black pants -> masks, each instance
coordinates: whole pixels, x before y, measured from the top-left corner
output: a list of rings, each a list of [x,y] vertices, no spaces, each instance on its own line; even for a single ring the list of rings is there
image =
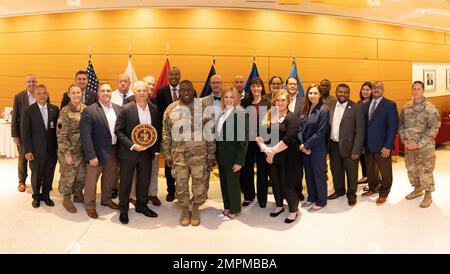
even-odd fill
[[[366,168],[368,181],[368,184],[370,191],[374,191],[378,190],[380,194],[378,195],[381,197],[387,197],[390,191],[392,184],[393,179],[392,166],[392,162],[391,155],[387,158],[383,158],[379,152],[375,153],[365,151]],[[381,179],[379,178],[381,173]]]
[[[170,194],[174,195],[175,193],[175,180],[172,175],[171,172],[171,170],[172,168],[165,165],[165,174],[167,185],[167,190],[168,194]]]
[[[151,173],[152,165],[152,157],[146,152],[139,152],[138,158],[133,160],[121,159],[120,164],[120,179],[119,202],[120,212],[127,212],[129,208],[129,199],[131,191],[132,181],[133,176],[135,169],[137,174],[136,187],[136,208],[141,208],[146,206],[148,202],[148,192],[150,184]]]
[[[35,198],[40,199],[47,196],[48,197],[50,192],[54,176],[55,167],[56,165],[57,159],[49,155],[45,157],[35,157],[34,160],[30,161],[31,171],[31,182],[33,193],[32,197]]]
[[[364,154],[361,154],[359,159],[360,159],[361,168],[362,172],[362,177],[367,177],[366,167],[366,163]]]
[[[18,162],[18,174],[19,182],[21,182],[25,183],[26,180],[28,175],[27,168],[28,161],[26,160],[25,155],[23,149],[23,145],[18,145],[17,147],[19,155]]]
[[[254,174],[254,164],[256,160],[257,172],[257,185],[256,194],[259,204],[267,204],[268,184],[268,165],[265,159],[266,158],[265,153],[260,152],[259,148],[255,141],[250,141],[248,145],[245,163],[244,167],[242,168],[240,181],[241,185],[241,190],[244,196],[244,200],[249,201],[253,201],[255,197]]]
[[[289,212],[293,213],[298,211],[299,200],[299,196],[297,191],[295,185],[291,187],[288,186],[286,180],[286,169],[285,165],[279,165],[272,164],[270,167],[270,175],[272,180],[273,186],[273,192],[277,208],[278,207],[283,207],[283,200],[286,199],[289,208]]]
[[[352,160],[351,156],[347,157],[340,157],[339,144],[340,143],[336,142],[330,141],[330,164],[335,192],[338,195],[342,195],[346,194],[348,198],[352,197],[356,197],[356,194],[358,182],[358,160]],[[347,177],[347,184],[348,188],[346,192],[345,183],[345,174]]]

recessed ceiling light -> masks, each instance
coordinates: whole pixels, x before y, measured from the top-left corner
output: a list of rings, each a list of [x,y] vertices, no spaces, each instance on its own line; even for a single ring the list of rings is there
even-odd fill
[[[429,12],[429,11],[425,9],[421,9],[423,10],[420,10],[420,13],[424,15],[428,14]]]
[[[367,5],[370,7],[380,7],[381,5],[381,0],[366,0]]]
[[[66,0],[67,5],[70,7],[77,7],[81,5],[81,0]]]

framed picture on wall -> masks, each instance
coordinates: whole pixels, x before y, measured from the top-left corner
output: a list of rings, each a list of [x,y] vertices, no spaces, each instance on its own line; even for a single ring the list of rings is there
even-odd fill
[[[450,90],[450,69],[446,69],[446,90]]]
[[[437,89],[436,88],[436,71],[434,70],[424,69],[423,72],[423,81],[425,85],[425,90],[429,90],[429,91]]]

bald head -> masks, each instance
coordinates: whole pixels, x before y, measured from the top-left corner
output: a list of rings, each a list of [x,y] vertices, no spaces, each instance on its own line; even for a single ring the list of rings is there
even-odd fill
[[[216,74],[211,77],[210,85],[212,90],[213,95],[216,96],[221,96],[223,83],[222,81],[222,77],[220,75]]]
[[[130,79],[129,75],[125,74],[120,74],[118,80],[118,90],[123,94],[127,94],[129,90],[131,82]]]
[[[236,75],[233,81],[233,85],[239,93],[240,95],[243,91],[245,86],[244,77],[241,75]]]
[[[147,88],[149,91],[149,95],[151,95],[153,93],[156,82],[156,80],[153,76],[149,75],[143,78],[144,83],[145,83]]]

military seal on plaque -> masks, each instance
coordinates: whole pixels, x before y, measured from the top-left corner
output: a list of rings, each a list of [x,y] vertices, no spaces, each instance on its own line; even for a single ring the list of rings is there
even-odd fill
[[[136,144],[140,145],[146,148],[146,149],[152,146],[156,143],[157,137],[157,132],[155,128],[151,125],[145,124],[139,124],[133,129],[132,134],[131,133],[133,143]]]

